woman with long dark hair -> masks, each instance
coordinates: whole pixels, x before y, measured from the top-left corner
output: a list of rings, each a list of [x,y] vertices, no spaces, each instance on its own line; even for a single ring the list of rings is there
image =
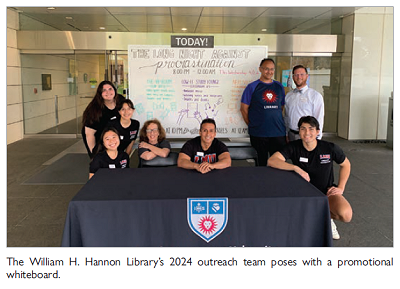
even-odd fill
[[[96,151],[103,130],[107,126],[108,122],[119,117],[119,114],[117,108],[117,104],[125,98],[118,94],[116,89],[112,82],[108,81],[102,81],[97,88],[96,94],[83,113],[82,125],[82,137],[90,158],[92,159]]]

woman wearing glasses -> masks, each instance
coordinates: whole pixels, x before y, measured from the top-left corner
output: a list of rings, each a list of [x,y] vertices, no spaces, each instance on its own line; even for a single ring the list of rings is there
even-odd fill
[[[140,131],[139,138],[140,140],[138,153],[140,158],[145,160],[149,160],[153,159],[158,156],[161,157],[168,157],[170,150],[170,143],[166,139],[166,134],[164,129],[161,124],[157,119],[156,119],[146,121]]]

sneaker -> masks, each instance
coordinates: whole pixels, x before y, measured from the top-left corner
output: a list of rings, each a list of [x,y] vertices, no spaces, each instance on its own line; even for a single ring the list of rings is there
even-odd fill
[[[335,240],[339,240],[340,238],[340,236],[337,230],[337,227],[332,218],[331,220],[331,224],[332,234],[332,238]]]

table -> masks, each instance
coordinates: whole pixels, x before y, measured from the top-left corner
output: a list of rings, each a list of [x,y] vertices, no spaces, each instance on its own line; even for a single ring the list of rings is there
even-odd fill
[[[147,247],[159,246],[164,247],[241,246],[303,247],[320,246],[332,246],[329,205],[327,197],[297,174],[268,167],[232,167],[222,170],[215,170],[203,175],[196,171],[173,167],[167,168],[144,168],[112,170],[108,169],[100,169],[85,185],[70,202],[67,213],[62,242],[62,246],[119,247],[130,247],[134,246]],[[195,234],[189,226],[187,212],[187,199],[188,198],[228,197],[228,219],[225,229],[211,241],[207,242]]]

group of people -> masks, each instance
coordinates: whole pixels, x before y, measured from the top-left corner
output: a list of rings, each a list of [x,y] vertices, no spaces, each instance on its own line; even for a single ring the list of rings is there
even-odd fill
[[[349,161],[340,147],[332,143],[321,140],[324,117],[324,102],[321,94],[308,86],[307,81],[309,76],[306,68],[302,65],[296,65],[291,72],[296,88],[286,95],[282,84],[273,79],[275,71],[275,63],[273,59],[267,58],[261,61],[259,68],[261,75],[259,79],[249,84],[243,92],[240,111],[247,125],[251,144],[257,152],[260,165],[267,165],[281,170],[294,171],[317,188],[328,197],[332,221],[332,235],[335,240],[341,238],[332,219],[348,222],[352,219],[352,209],[348,201],[342,196],[350,174],[351,166]],[[333,162],[339,163],[339,179],[337,185],[334,184],[334,177]],[[291,163],[286,161],[291,159]]]
[[[349,202],[342,196],[350,173],[350,163],[340,147],[332,143],[321,140],[324,115],[324,103],[321,94],[307,85],[308,71],[303,65],[298,65],[293,68],[292,75],[296,88],[286,95],[282,84],[273,79],[275,71],[275,62],[269,58],[261,60],[259,69],[261,77],[247,86],[242,95],[240,111],[248,128],[251,146],[257,151],[259,165],[295,172],[312,184],[328,197],[332,221],[332,231],[334,240],[341,238],[332,219],[350,223],[352,216],[352,209]],[[85,145],[92,160],[90,166],[90,177],[100,168],[129,168],[129,157],[139,130],[139,122],[131,119],[134,109],[132,102],[118,95],[112,83],[103,81],[99,86],[95,97],[84,112],[82,134]],[[216,122],[212,119],[204,119],[200,125],[199,136],[187,141],[180,151],[177,163],[178,167],[195,170],[204,174],[216,169],[223,169],[231,166],[231,158],[227,146],[216,138]],[[157,119],[145,121],[139,135],[140,139],[138,153],[140,158],[150,160],[156,157],[167,157],[171,148],[164,129]],[[334,182],[333,162],[339,163],[339,178],[337,186]]]
[[[83,113],[82,125],[82,137],[89,156],[91,160],[89,168],[89,179],[101,168],[129,168],[129,162],[135,141],[139,134],[139,154],[141,158],[148,160],[155,158],[157,156],[164,157],[168,156],[170,149],[170,143],[165,139],[166,135],[165,131],[158,120],[152,120],[146,121],[139,132],[140,123],[132,118],[135,109],[132,101],[118,94],[116,89],[112,82],[108,81],[102,81],[97,88],[96,94]]]

